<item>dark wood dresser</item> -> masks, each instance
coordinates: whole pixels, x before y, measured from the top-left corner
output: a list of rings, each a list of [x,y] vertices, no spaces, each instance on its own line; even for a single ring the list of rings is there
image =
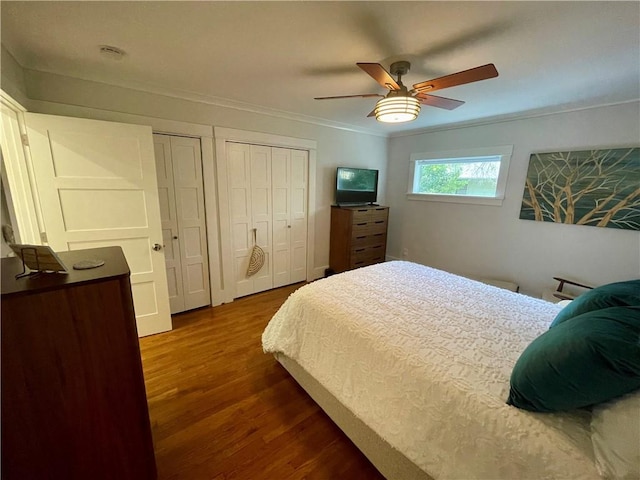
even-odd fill
[[[341,206],[332,206],[331,215],[330,250],[330,269],[336,273],[364,266],[382,262],[385,260],[389,208],[382,206]]]
[[[2,258],[1,339],[1,420],[2,436],[1,471],[3,480],[48,479],[148,480],[157,478],[150,424],[127,263],[119,246],[95,249],[59,253],[68,270],[69,274],[45,273],[19,279],[14,276],[22,271],[22,262],[16,258]],[[104,266],[88,270],[72,270],[73,264],[86,259],[103,259]]]

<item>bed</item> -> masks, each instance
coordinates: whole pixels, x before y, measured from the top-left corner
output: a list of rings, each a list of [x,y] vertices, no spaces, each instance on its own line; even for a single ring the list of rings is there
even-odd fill
[[[393,261],[339,274],[305,285],[292,294],[270,321],[262,336],[264,352],[272,353],[388,479],[595,479],[599,478],[590,436],[591,412],[579,409],[568,413],[532,413],[506,405],[511,369],[521,353],[533,339],[545,331],[562,307],[414,263]]]

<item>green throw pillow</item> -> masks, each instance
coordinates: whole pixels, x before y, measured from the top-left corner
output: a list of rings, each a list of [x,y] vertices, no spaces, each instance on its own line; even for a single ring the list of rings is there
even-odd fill
[[[606,308],[586,313],[563,322],[539,336],[525,349],[512,370],[510,393],[506,403],[527,410],[541,412],[563,411],[588,406],[606,401],[640,388],[640,306]]]
[[[551,324],[550,329],[569,319],[588,312],[605,308],[620,306],[640,306],[640,279],[613,283],[601,286],[588,291],[579,296],[559,312]]]

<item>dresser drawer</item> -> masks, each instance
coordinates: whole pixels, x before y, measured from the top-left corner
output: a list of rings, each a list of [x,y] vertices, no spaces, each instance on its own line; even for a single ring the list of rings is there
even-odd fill
[[[351,269],[383,262],[385,259],[384,247],[380,247],[363,255],[358,255],[352,256],[350,265]]]
[[[371,210],[367,208],[361,208],[363,209],[359,209],[353,210],[352,215],[352,221],[354,225],[360,223],[365,222],[365,223],[369,221],[370,217],[370,212]]]
[[[369,212],[369,221],[373,221],[384,220],[386,223],[388,216],[388,208],[376,208],[374,209],[370,209]]]
[[[354,248],[364,247],[378,245],[384,245],[386,242],[386,232],[380,232],[372,234],[364,234],[352,237],[351,246]]]
[[[366,208],[354,210],[352,214],[352,221],[354,225],[359,224],[365,222],[370,222],[375,221],[382,220],[386,221],[388,216],[388,208],[380,207],[382,208]]]
[[[381,233],[385,233],[387,230],[387,224],[386,220],[378,220],[374,221],[364,222],[358,223],[353,225],[352,230],[352,239],[358,237],[366,235],[371,235]]]
[[[386,247],[386,245],[374,245],[372,246],[363,247],[357,248],[353,248],[351,254],[352,260],[356,261],[377,258],[384,258]]]

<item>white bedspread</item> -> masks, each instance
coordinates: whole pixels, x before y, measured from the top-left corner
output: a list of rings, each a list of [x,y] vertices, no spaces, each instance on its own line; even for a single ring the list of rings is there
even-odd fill
[[[265,352],[280,352],[296,361],[342,403],[390,444],[436,479],[598,479],[589,434],[589,413],[553,414],[530,413],[506,405],[511,368],[527,344],[545,330],[560,308],[553,304],[409,262],[387,262],[323,279],[302,287],[291,295],[267,326],[262,339]]]

